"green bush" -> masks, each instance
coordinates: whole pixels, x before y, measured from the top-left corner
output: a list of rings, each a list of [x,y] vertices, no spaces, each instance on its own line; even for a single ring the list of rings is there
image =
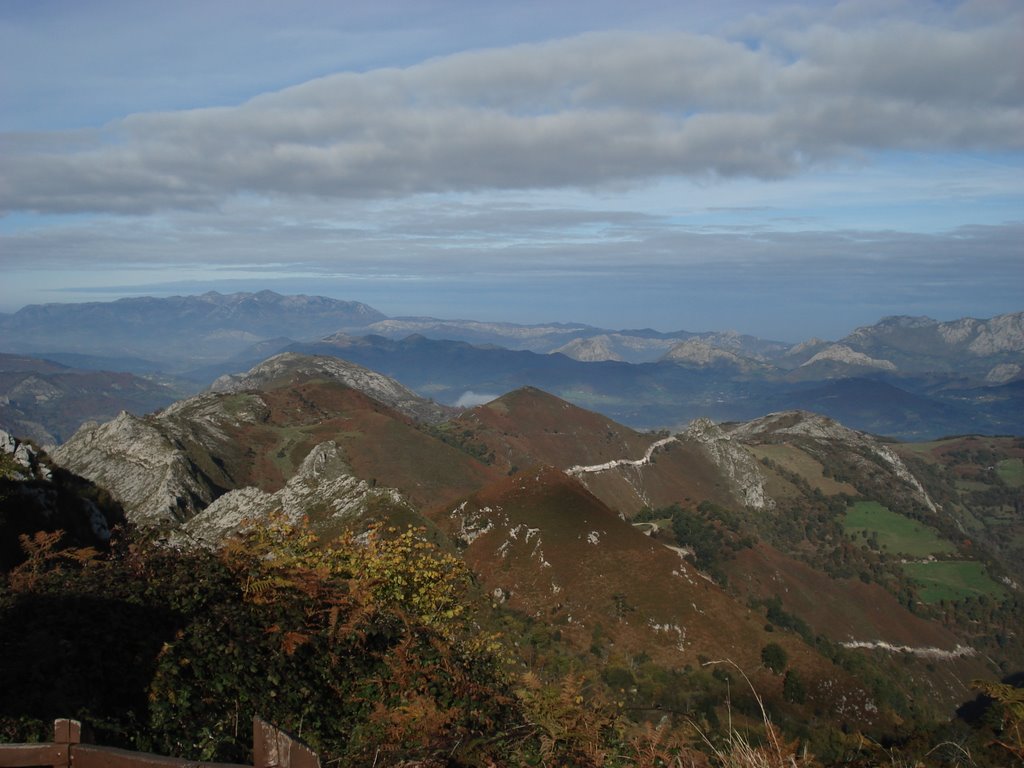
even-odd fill
[[[783,698],[787,701],[799,704],[803,704],[806,699],[806,689],[803,681],[799,674],[796,670],[792,669],[786,672],[783,684]]]
[[[788,662],[788,654],[782,646],[772,641],[762,648],[761,655],[762,663],[776,674],[782,673],[785,669]]]
[[[276,520],[217,551],[175,550],[143,541],[124,542],[107,558],[55,554],[43,541],[0,590],[0,646],[9,650],[0,661],[0,732],[20,740],[56,716],[74,716],[91,722],[105,743],[199,759],[241,762],[249,757],[248,721],[255,714],[297,733],[326,758],[343,764],[365,764],[380,753],[393,761],[430,759],[442,753],[473,761],[475,752],[498,732],[521,725],[520,709],[495,642],[467,617],[469,576],[461,562],[424,541],[413,531],[371,531],[367,540],[343,537],[323,547],[307,529]]]

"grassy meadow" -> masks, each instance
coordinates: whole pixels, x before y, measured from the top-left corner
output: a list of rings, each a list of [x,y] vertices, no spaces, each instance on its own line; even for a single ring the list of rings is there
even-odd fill
[[[996,471],[998,475],[1008,486],[1018,488],[1024,487],[1024,460],[1017,458],[1010,458],[999,461],[996,466]]]
[[[874,501],[857,501],[849,508],[844,519],[844,529],[847,535],[857,537],[863,532],[876,535],[880,548],[892,554],[901,554],[911,557],[924,557],[956,551],[951,543],[941,538],[934,529],[920,522],[894,512]]]
[[[943,599],[950,600],[958,600],[983,594],[1000,598],[1004,593],[1003,588],[989,576],[984,564],[976,561],[934,561],[936,562],[909,563],[904,566],[906,574],[920,586],[918,592],[923,602],[936,603]]]

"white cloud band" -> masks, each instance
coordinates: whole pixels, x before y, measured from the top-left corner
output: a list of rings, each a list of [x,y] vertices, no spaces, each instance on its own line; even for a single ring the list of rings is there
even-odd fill
[[[954,29],[932,23],[904,21],[849,27],[814,24],[799,32],[766,32],[756,47],[731,39],[682,33],[596,33],[550,42],[451,55],[407,68],[336,74],[255,98],[239,106],[133,115],[90,133],[5,137],[0,180],[0,211],[143,213],[161,209],[210,208],[235,195],[367,198],[450,191],[584,187],[637,182],[663,176],[779,178],[837,159],[864,157],[875,151],[1019,151],[1024,145],[1024,50],[1019,17],[1009,22]]]

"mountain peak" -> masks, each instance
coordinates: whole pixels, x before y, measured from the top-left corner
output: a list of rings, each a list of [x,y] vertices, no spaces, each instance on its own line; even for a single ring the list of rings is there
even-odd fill
[[[296,378],[325,377],[362,392],[376,400],[393,408],[418,421],[433,423],[443,421],[452,414],[452,410],[419,396],[393,379],[353,363],[334,357],[303,355],[291,352],[285,352],[269,358],[243,374],[233,374],[220,377],[210,386],[210,391],[227,393],[272,388],[291,382]]]
[[[732,368],[745,372],[765,367],[763,363],[751,359],[698,338],[690,338],[675,345],[663,356],[662,361],[702,368],[719,368],[723,367]]]
[[[855,366],[888,370],[896,370],[897,366],[888,360],[874,358],[862,352],[859,352],[844,344],[832,344],[815,354],[799,367],[805,367],[827,361],[838,363],[849,366]]]
[[[862,438],[863,434],[842,425],[827,416],[804,410],[789,410],[769,414],[737,426],[729,433],[738,438],[750,438],[755,436],[782,435],[802,435],[830,439],[856,440]]]
[[[552,353],[559,353],[580,361],[589,362],[610,360],[615,361],[622,361],[623,357],[617,353],[609,335],[604,334],[587,338],[578,337],[552,351]]]

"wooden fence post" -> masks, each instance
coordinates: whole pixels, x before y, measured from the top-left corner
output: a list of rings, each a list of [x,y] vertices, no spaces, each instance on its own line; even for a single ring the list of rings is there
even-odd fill
[[[254,768],[321,768],[319,756],[308,747],[290,735],[258,717],[253,717],[253,740]]]
[[[61,718],[54,721],[54,735],[53,742],[61,748],[58,754],[61,762],[53,764],[55,768],[68,768],[71,764],[71,751],[72,745],[81,743],[82,729],[81,721]]]

